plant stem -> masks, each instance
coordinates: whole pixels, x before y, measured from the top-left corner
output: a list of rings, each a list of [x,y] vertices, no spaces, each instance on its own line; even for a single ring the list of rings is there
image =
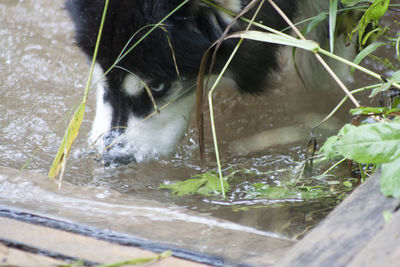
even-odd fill
[[[334,115],[345,102],[348,98],[347,94],[326,117],[316,125],[312,128],[312,132],[313,131],[317,128],[324,123]],[[362,88],[356,89],[351,91],[351,94],[353,94],[369,90],[376,88],[381,86],[381,84],[374,84],[376,85],[367,86]]]
[[[225,193],[223,181],[222,169],[220,159],[217,137],[215,123],[213,108],[213,104],[212,97],[213,99],[213,94],[222,77],[226,71],[230,63],[234,57],[240,46],[243,40],[244,39],[240,39],[237,45],[231,54],[224,67],[218,76],[211,89],[208,94],[208,98],[210,114],[210,119],[213,138],[217,164],[218,168],[218,171],[221,184],[221,189],[224,200],[226,198]]]
[[[107,13],[109,2],[109,0],[106,0],[104,8],[100,26],[94,51],[90,70],[86,85],[83,101],[81,101],[86,103],[88,96],[95,66],[98,52],[102,35],[105,21]]]
[[[340,57],[321,48],[320,47],[318,52],[334,59],[356,69],[369,75],[383,82],[384,82],[384,80],[381,75],[378,74],[361,66],[354,63],[344,58]],[[393,85],[394,86],[399,89],[400,89],[400,83],[396,82],[394,82]]]
[[[323,173],[322,176],[325,176],[335,168],[348,159],[344,158],[342,159],[336,163]]]

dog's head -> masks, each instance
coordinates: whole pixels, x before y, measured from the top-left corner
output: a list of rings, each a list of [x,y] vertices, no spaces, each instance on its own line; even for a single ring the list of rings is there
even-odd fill
[[[97,110],[91,133],[90,141],[105,157],[105,161],[141,161],[173,152],[185,129],[194,104],[194,89],[202,56],[214,41],[218,39],[231,20],[226,15],[206,6],[197,0],[190,1],[181,7],[171,15],[171,12],[181,4],[182,0],[119,0],[110,1],[98,55],[94,80],[97,84]],[[252,91],[258,90],[266,79],[266,75],[259,75],[260,66],[272,68],[276,65],[272,46],[256,44],[248,41],[231,64],[230,74],[240,88]],[[78,45],[91,60],[104,7],[105,0],[68,0],[66,6],[76,26],[76,37]],[[226,40],[219,50],[214,70],[219,71],[236,44],[235,40]],[[214,1],[237,13],[241,8],[241,0]],[[150,29],[163,19],[163,23],[148,34]],[[161,109],[160,113],[155,112],[155,104]],[[238,30],[241,26],[238,22],[235,26]]]

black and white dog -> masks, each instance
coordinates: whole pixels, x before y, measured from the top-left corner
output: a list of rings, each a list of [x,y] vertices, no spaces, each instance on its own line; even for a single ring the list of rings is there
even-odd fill
[[[203,53],[218,39],[231,21],[232,17],[198,0],[190,0],[166,20],[161,27],[150,34],[102,79],[104,72],[110,68],[128,43],[130,47],[151,28],[147,25],[155,25],[179,5],[184,0],[111,0],[106,19],[95,71],[95,80],[102,80],[97,85],[97,110],[89,139],[105,157],[105,161],[125,160],[138,162],[169,154],[174,151],[185,130],[195,102],[194,89],[184,92],[188,88],[193,87],[196,81]],[[262,91],[270,82],[272,73],[279,68],[279,46],[259,42],[245,41],[230,66],[227,76],[234,81],[240,90],[253,93]],[[68,0],[66,6],[75,24],[76,30],[76,39],[79,46],[90,59],[93,54],[104,6],[106,0]],[[315,16],[320,12],[328,10],[329,0],[274,0],[291,19]],[[256,20],[275,29],[283,29],[288,26],[269,3],[265,3]],[[219,72],[237,43],[237,40],[230,39],[223,42],[218,52],[214,73]],[[251,0],[211,0],[216,4],[236,14]],[[144,121],[142,120],[155,111],[154,107],[144,84],[150,88],[157,104],[161,106],[181,94],[177,102]],[[318,38],[327,40],[327,24],[319,26]],[[230,32],[242,30],[248,25],[242,21],[236,21]],[[105,148],[114,142],[118,143],[105,152]],[[251,18],[252,11],[245,15]]]

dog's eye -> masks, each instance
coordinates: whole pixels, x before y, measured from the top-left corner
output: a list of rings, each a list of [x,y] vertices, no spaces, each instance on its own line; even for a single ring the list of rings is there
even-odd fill
[[[164,83],[154,82],[149,85],[152,91],[156,92],[156,93],[168,90],[170,88],[171,84],[169,83]]]

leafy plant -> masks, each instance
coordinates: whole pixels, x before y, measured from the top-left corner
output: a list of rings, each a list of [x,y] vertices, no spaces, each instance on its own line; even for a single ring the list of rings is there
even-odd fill
[[[400,114],[400,100],[398,87],[393,87],[400,82],[400,71],[395,66],[395,64],[382,64],[391,70],[395,70],[389,78],[371,88],[370,99],[389,92],[390,100],[388,106],[374,107],[360,107],[350,110],[351,115],[361,118],[370,117],[359,126],[349,124],[344,126],[337,135],[329,138],[319,151],[328,159],[336,159],[339,157],[347,158],[359,163],[359,167],[362,177],[366,177],[366,170],[381,169],[381,190],[384,195],[400,198],[400,122],[399,118]],[[358,31],[358,42],[361,48],[367,43],[371,43],[359,52],[353,63],[360,64],[364,58],[369,57],[374,59],[379,58],[373,55],[378,48],[385,46],[394,48],[394,53],[397,54],[397,66],[399,62],[398,49],[399,37],[392,37],[385,35],[389,29],[380,25],[380,19],[387,11],[390,6],[390,1],[386,0],[374,0],[368,7],[354,32]],[[357,5],[363,1],[348,1],[342,0],[342,3],[352,6]],[[375,40],[381,36],[383,40]],[[380,62],[387,62],[390,60],[384,60]]]
[[[382,169],[381,186],[381,191],[387,196],[392,196],[400,198],[400,123],[390,122],[380,122],[378,123],[365,124],[358,126],[350,125],[346,125],[340,130],[339,134],[328,139],[320,151],[328,158],[332,158],[332,156],[341,156],[365,164],[372,164]]]

